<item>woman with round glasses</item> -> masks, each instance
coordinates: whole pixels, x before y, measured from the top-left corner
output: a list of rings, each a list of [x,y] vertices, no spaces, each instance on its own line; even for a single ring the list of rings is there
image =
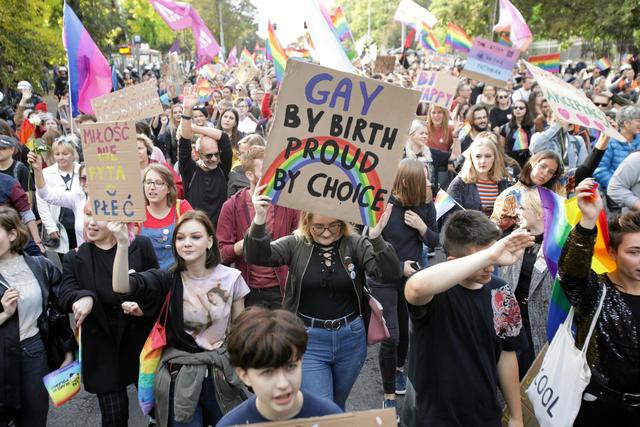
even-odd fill
[[[172,172],[164,165],[155,163],[148,166],[145,171],[142,178],[145,202],[146,220],[140,227],[139,234],[150,238],[161,269],[168,269],[174,262],[172,250],[172,238],[174,227],[181,215],[192,209],[188,201],[178,199],[177,190]]]
[[[370,230],[368,237],[353,233],[349,224],[336,218],[310,213],[302,213],[298,229],[291,235],[272,241],[269,232],[265,226],[270,198],[261,194],[267,185],[257,187],[252,199],[255,215],[244,241],[244,255],[248,263],[273,267],[288,265],[289,271],[284,292],[283,307],[297,314],[309,329],[309,340],[302,367],[302,389],[332,400],[344,409],[347,398],[364,362],[366,355],[366,332],[363,317],[368,300],[364,292],[366,275],[376,278],[384,283],[397,281],[403,275],[400,262],[394,250],[380,235],[388,222],[392,207],[386,208],[377,225]]]

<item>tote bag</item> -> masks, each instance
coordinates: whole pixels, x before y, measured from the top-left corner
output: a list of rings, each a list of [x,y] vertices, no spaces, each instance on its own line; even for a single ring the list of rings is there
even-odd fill
[[[526,391],[528,397],[533,407],[537,419],[541,427],[571,427],[579,411],[581,404],[582,395],[591,378],[591,372],[587,362],[586,354],[592,334],[599,317],[606,294],[606,287],[603,287],[603,291],[583,346],[582,351],[576,347],[574,338],[571,330],[574,316],[574,308],[572,307],[567,318],[557,331],[547,351],[540,370]]]
[[[154,396],[154,384],[156,372],[160,361],[163,350],[166,345],[166,325],[171,291],[169,291],[166,297],[159,316],[152,329],[141,351],[139,358],[138,397],[139,405],[144,415],[148,415],[155,403]]]
[[[368,298],[368,305],[370,309],[370,313],[367,330],[367,344],[372,345],[390,338],[390,333],[386,325],[386,322],[383,315],[383,308],[380,302],[372,296],[371,291],[366,285],[364,288],[365,297]]]

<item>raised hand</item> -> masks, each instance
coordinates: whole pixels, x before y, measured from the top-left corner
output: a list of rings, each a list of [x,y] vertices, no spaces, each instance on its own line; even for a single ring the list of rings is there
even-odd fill
[[[596,225],[599,215],[603,208],[603,202],[598,191],[598,183],[591,178],[587,178],[578,185],[575,190],[578,201],[578,206],[582,214],[582,217],[580,221],[581,226],[592,230]]]
[[[524,230],[518,230],[501,239],[492,245],[489,249],[489,253],[494,262],[495,263],[504,266],[512,265],[522,257],[525,249],[533,245],[534,243],[534,236]]]
[[[369,238],[374,239],[380,236],[387,224],[393,208],[393,205],[388,202],[383,213],[375,227],[372,228],[369,233]]]
[[[185,112],[191,112],[193,108],[198,102],[197,91],[195,85],[185,85],[183,92],[184,99],[183,100],[183,108]]]
[[[271,198],[265,195],[261,194],[267,186],[266,184],[256,187],[256,188],[252,196],[252,202],[255,210],[254,221],[257,225],[263,225],[266,221],[267,212],[271,202]]]
[[[112,233],[116,239],[117,243],[120,245],[129,246],[129,241],[128,228],[126,223],[122,222],[108,222],[107,227]]]

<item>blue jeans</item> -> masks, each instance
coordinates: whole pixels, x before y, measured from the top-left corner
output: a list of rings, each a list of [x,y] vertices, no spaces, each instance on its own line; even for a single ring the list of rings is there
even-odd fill
[[[366,336],[363,318],[359,317],[334,332],[323,328],[308,328],[309,335],[307,349],[302,360],[302,390],[332,400],[344,410],[347,398],[358,376],[366,358]]]
[[[192,418],[190,422],[179,422],[174,420],[174,397],[175,377],[172,378],[170,386],[169,409],[169,427],[199,427],[211,425],[215,425],[222,417],[222,412],[216,400],[213,383],[211,375],[209,375],[203,379],[201,393],[200,392],[199,400]]]

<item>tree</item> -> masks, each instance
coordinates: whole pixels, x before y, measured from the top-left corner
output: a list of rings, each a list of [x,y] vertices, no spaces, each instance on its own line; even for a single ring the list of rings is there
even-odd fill
[[[250,0],[193,0],[192,4],[220,44],[222,44],[220,37],[220,21],[222,21],[224,36],[225,51],[228,53],[232,46],[236,45],[241,52],[243,46],[249,48],[254,46],[257,37],[256,33],[257,25],[255,21],[256,13],[256,9],[253,5]],[[222,20],[217,12],[220,11]]]
[[[371,14],[371,36],[373,40],[379,44],[390,47],[400,45],[401,24],[393,20],[393,17],[397,8],[397,2],[390,2],[386,0],[352,0],[354,1],[343,2],[342,6],[345,12],[347,20],[355,40],[367,34],[369,19],[369,2],[371,6],[370,10]]]
[[[130,37],[138,33],[144,43],[149,43],[150,47],[162,51],[168,50],[176,35],[156,12],[149,2],[145,0],[124,0],[122,4],[124,14],[126,21],[127,32]]]

